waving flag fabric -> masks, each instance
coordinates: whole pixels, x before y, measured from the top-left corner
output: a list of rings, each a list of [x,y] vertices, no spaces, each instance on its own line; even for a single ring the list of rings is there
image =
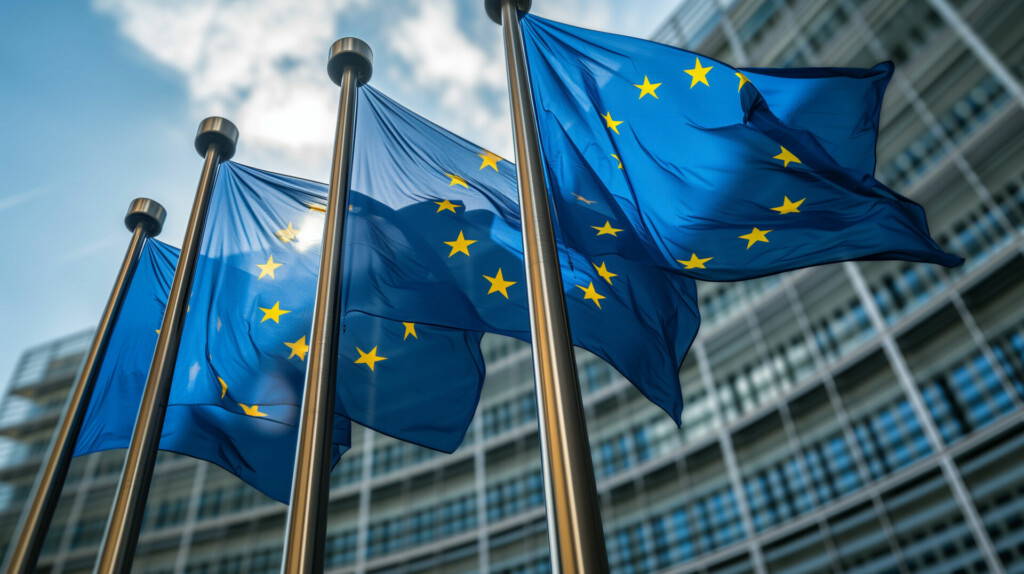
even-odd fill
[[[957,265],[963,260],[942,251],[930,237],[923,208],[885,187],[872,176],[878,111],[891,66],[882,65],[872,70],[738,70],[710,58],[649,41],[577,28],[526,14],[522,26],[549,187],[558,212],[560,232],[568,243],[585,246],[586,252],[616,254],[706,280],[740,280],[807,266],[852,259],[897,259]]]
[[[227,408],[254,409],[271,416],[275,407],[298,405],[305,372],[327,191],[323,184],[227,162],[223,165],[213,193],[201,260],[197,268],[190,313],[186,326],[179,365],[194,365],[187,383],[174,388],[172,400],[224,404]],[[391,320],[362,313],[349,304],[343,317],[337,385],[337,413],[381,432],[428,447],[449,452],[461,443],[476,407],[484,375],[479,330],[452,329],[418,320],[413,313],[396,313]],[[345,274],[357,283],[373,283],[378,279],[349,265],[352,249],[345,254]],[[346,225],[359,227],[362,215],[352,208]],[[390,297],[385,289],[367,295],[374,298]]]
[[[529,319],[514,166],[496,155],[433,124],[366,85],[360,91],[349,216],[346,229],[345,308],[384,317],[529,339]],[[678,421],[683,407],[676,373],[699,325],[694,281],[612,253],[597,255],[569,241],[560,245],[563,284],[574,344],[605,359],[646,396]],[[350,329],[343,337],[355,338]]]
[[[230,405],[219,401],[208,404],[190,404],[180,398],[186,394],[181,388],[195,371],[180,362],[173,381],[174,395],[167,409],[160,442],[161,449],[191,456],[217,464],[269,496],[282,502],[288,502],[297,434],[298,405]],[[151,239],[144,247],[139,264],[130,282],[122,308],[115,322],[108,347],[101,361],[95,388],[75,450],[77,455],[129,446],[157,336],[178,256],[178,250]],[[349,422],[336,416],[332,457],[335,463],[349,444]]]

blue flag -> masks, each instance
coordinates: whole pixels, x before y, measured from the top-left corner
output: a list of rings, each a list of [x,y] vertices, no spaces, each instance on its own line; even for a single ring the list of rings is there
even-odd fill
[[[178,250],[152,239],[145,245],[137,268],[129,284],[122,307],[115,321],[108,346],[101,360],[95,387],[75,450],[75,455],[129,447],[157,336],[178,257]],[[216,404],[190,404],[172,399],[168,405],[160,442],[160,449],[195,457],[219,465],[267,495],[282,502],[288,502],[297,434],[297,405],[252,406],[249,412]],[[349,425],[347,419],[336,417],[332,458],[336,462],[349,443]],[[185,380],[180,363],[173,384],[177,392]]]
[[[323,184],[227,162],[222,167],[214,191],[192,294],[190,317],[186,323],[178,365],[189,370],[189,377],[172,391],[172,400],[217,404],[242,411],[257,407],[269,416],[276,405],[299,406],[305,370],[321,246],[327,190]],[[449,453],[460,444],[472,420],[484,378],[479,331],[444,328],[398,312],[391,320],[366,314],[348,304],[341,322],[336,413],[380,432]],[[346,249],[345,276],[370,285],[380,284],[378,277],[354,272],[348,262],[352,249]],[[347,225],[358,226],[363,214],[350,209]],[[386,287],[369,296],[388,297]]]
[[[561,235],[589,253],[612,253],[705,280],[740,280],[806,266],[853,259],[897,259],[957,265],[963,260],[944,251],[930,238],[923,208],[887,188],[872,176],[878,111],[892,65],[884,64],[870,70],[738,70],[707,57],[648,41],[578,28],[527,15],[521,20],[548,182],[558,214]]]
[[[362,87],[352,188],[345,222],[343,304],[346,315],[339,342],[338,414],[400,439],[448,452],[459,446],[474,413],[485,373],[478,343],[483,331],[529,340],[530,334],[513,165],[435,126],[368,87]],[[576,343],[609,361],[653,401],[678,420],[683,406],[676,373],[699,324],[693,281],[612,256],[595,261],[570,251],[563,252],[563,271]],[[268,247],[244,248],[259,255],[248,266],[270,264],[267,248],[274,250],[274,265],[296,260],[299,254],[318,253],[326,186],[229,162],[223,167],[211,206],[211,219],[228,212],[224,237],[271,238]],[[274,314],[294,311],[282,298],[291,289],[283,286],[244,291],[263,295],[246,305]],[[268,387],[254,402],[267,403],[277,389]],[[211,300],[218,301],[221,287],[210,287]],[[216,241],[215,223],[207,233]],[[220,279],[209,279],[211,285],[224,285]],[[247,380],[243,372],[232,379]]]
[[[529,341],[529,319],[515,168],[510,162],[425,120],[367,85],[360,89],[350,204],[345,241],[345,308],[384,317],[462,329],[497,333]],[[573,342],[606,360],[653,402],[679,421],[682,404],[677,372],[700,323],[693,280],[613,253],[592,254],[570,240],[559,243],[563,283]]]

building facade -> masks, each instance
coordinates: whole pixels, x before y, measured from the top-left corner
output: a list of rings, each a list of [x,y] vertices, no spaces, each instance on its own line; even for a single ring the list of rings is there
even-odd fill
[[[612,570],[620,573],[684,572],[1024,572],[1024,195],[1024,3],[989,0],[685,0],[653,37],[742,66],[868,66],[891,58],[898,66],[884,106],[876,172],[881,180],[927,207],[933,233],[947,249],[967,257],[966,266],[955,270],[898,262],[853,263],[814,268],[743,283],[701,285],[702,330],[679,375],[686,403],[681,430],[600,360],[580,351],[578,357]],[[327,561],[329,572],[476,572],[530,574],[550,571],[530,351],[522,343],[490,336],[485,341],[489,375],[479,412],[465,445],[450,456],[356,429],[351,450],[333,471]],[[155,574],[269,573],[278,571],[286,510],[215,466],[161,453],[135,570]],[[0,415],[0,541],[8,540],[89,338],[82,333],[26,352],[19,364]],[[116,485],[123,451],[76,459],[41,564],[44,572],[90,572]]]

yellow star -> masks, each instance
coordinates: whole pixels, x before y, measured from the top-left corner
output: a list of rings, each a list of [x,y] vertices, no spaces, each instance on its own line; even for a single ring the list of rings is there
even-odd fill
[[[745,84],[749,82],[749,79],[741,72],[736,72],[735,75],[739,78],[739,82],[737,91],[740,91]]]
[[[593,301],[596,306],[600,309],[601,307],[600,300],[601,300],[607,297],[598,293],[594,287],[591,281],[588,286],[584,287],[581,285],[575,285],[584,292],[584,299]]]
[[[414,338],[418,339],[418,335],[417,335],[415,327],[415,323],[411,322],[403,322],[404,327],[405,329],[403,337],[403,340],[406,340],[409,336],[413,336]]]
[[[578,200],[588,205],[596,203],[596,201],[592,200],[590,200],[579,194],[574,193],[573,196]]]
[[[264,315],[260,322],[264,322],[268,320],[272,320],[276,323],[279,323],[280,316],[292,312],[289,310],[282,310],[278,301],[270,308],[258,307],[264,314]]]
[[[322,213],[326,213],[326,207],[325,205],[315,204],[309,204],[308,207],[310,211],[312,211]]]
[[[482,159],[479,169],[483,169],[486,167],[491,167],[495,172],[499,171],[498,162],[502,160],[502,157],[485,150],[477,155]]]
[[[155,329],[154,332],[159,335],[161,330],[159,329]]]
[[[784,201],[783,205],[771,208],[773,211],[777,211],[779,214],[800,213],[799,208],[805,200],[807,198],[803,198],[795,202],[791,201],[788,196],[784,196]]]
[[[225,397],[228,390],[228,385],[222,378],[218,376],[217,379],[220,385],[221,390],[220,397],[223,398]]]
[[[294,342],[283,342],[284,345],[288,347],[291,351],[288,359],[298,356],[300,360],[304,361],[306,353],[308,352],[309,348],[306,342],[306,337],[304,336]]]
[[[703,67],[698,57],[695,57],[695,64],[693,68],[685,70],[684,71],[691,76],[691,81],[690,88],[692,89],[697,83],[701,83],[708,87],[707,73],[712,69],[712,66]]]
[[[267,263],[255,265],[260,269],[260,273],[257,279],[262,279],[263,277],[268,276],[272,279],[276,279],[275,274],[276,269],[283,265],[275,262],[272,255],[268,257]]]
[[[606,122],[606,127],[609,128],[617,134],[619,134],[618,126],[625,122],[621,121],[616,121],[612,119],[610,112],[608,112],[601,116]]]
[[[685,269],[706,269],[705,263],[713,259],[713,257],[699,258],[696,253],[692,253],[690,260],[685,260],[677,259],[678,262],[684,265]]]
[[[652,95],[655,99],[659,99],[656,93],[656,89],[662,85],[661,83],[651,83],[645,74],[642,84],[634,84],[634,87],[640,89],[640,93],[638,99],[642,99],[646,95]]]
[[[365,364],[369,367],[371,371],[374,371],[376,362],[387,360],[387,358],[382,356],[377,355],[378,346],[374,346],[369,353],[363,352],[360,348],[356,347],[357,352],[359,353],[359,357],[353,362],[356,364]]]
[[[618,163],[617,166],[618,169],[623,169],[623,164],[620,158],[617,154],[610,154],[613,158],[617,160]]]
[[[501,268],[499,268],[495,276],[491,276],[483,275],[484,278],[490,282],[490,287],[487,294],[498,293],[502,294],[507,299],[509,298],[507,290],[510,286],[517,284],[517,282],[505,280]]]
[[[297,240],[299,234],[299,230],[296,230],[291,222],[289,222],[286,228],[279,230],[275,232],[275,236],[282,241],[286,243]]]
[[[468,189],[468,185],[466,181],[461,177],[457,175],[449,173],[445,173],[446,177],[450,178],[449,187],[459,185],[463,187]]]
[[[617,277],[619,275],[610,271],[606,268],[606,264],[607,263],[603,262],[599,265],[592,263],[593,267],[598,271],[599,276],[606,280],[607,283],[611,285],[613,277]]]
[[[471,245],[477,242],[477,240],[469,240],[464,237],[463,231],[460,230],[458,237],[455,240],[443,242],[447,245],[451,247],[451,251],[448,256],[449,258],[458,253],[462,253],[468,256],[470,255],[468,248]]]
[[[783,161],[784,167],[788,167],[789,163],[796,163],[798,164],[803,163],[795,155],[784,147],[780,145],[780,153],[772,157],[776,159]]]
[[[243,410],[246,415],[254,417],[266,417],[267,415],[259,410],[259,405],[248,405],[241,403],[237,403]]]
[[[456,208],[461,206],[450,201],[446,199],[441,201],[437,201],[433,202],[438,206],[436,213],[439,213],[443,211],[449,211],[456,214]]]
[[[750,233],[738,237],[747,240],[747,244],[746,248],[748,249],[756,243],[759,242],[769,242],[766,235],[773,230],[762,230],[756,227],[754,227]]]
[[[617,237],[617,233],[621,232],[622,229],[615,228],[611,226],[610,221],[606,221],[603,226],[590,226],[594,229],[598,231],[597,236],[606,235],[611,235]]]

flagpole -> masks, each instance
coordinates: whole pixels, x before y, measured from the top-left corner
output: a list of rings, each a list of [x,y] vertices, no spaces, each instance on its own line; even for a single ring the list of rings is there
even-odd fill
[[[534,361],[536,389],[540,411],[540,436],[545,475],[546,504],[553,571],[564,574],[603,573],[609,570],[600,514],[600,507],[566,310],[548,197],[544,179],[539,140],[518,13],[530,10],[531,0],[484,0],[488,17],[502,26],[515,145]]]
[[[167,211],[157,202],[146,197],[132,200],[124,220],[126,226],[132,233],[128,246],[91,344],[66,402],[63,415],[54,433],[46,462],[39,470],[32,493],[16,528],[17,538],[1,571],[11,574],[28,574],[35,571],[37,561],[61,493],[90,400],[101,361],[107,347],[114,322],[119,314],[127,288],[136,268],[146,239],[160,235]]]
[[[320,264],[305,382],[282,567],[282,572],[289,574],[322,572],[330,482],[329,478],[333,429],[341,300],[342,254],[343,229],[349,190],[356,117],[358,86],[369,81],[372,74],[372,50],[359,38],[347,37],[335,41],[329,52],[328,75],[340,88],[340,94]]]
[[[220,163],[234,156],[239,132],[233,123],[221,117],[208,117],[201,122],[195,141],[196,150],[205,159],[176,269],[127,455],[95,570],[99,574],[127,574],[131,569],[149,488],[152,478],[183,325],[211,197]]]

